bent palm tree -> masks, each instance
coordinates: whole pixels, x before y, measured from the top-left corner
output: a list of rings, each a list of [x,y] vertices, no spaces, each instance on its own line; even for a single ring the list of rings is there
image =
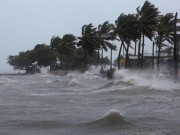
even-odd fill
[[[98,39],[98,45],[97,47],[98,51],[98,55],[99,57],[99,50],[102,46],[102,59],[103,61],[103,48],[106,52],[108,49],[108,48],[112,50],[115,50],[116,48],[117,47],[110,42],[108,42],[116,39],[116,37],[114,31],[114,25],[109,23],[108,21],[107,21],[102,24],[104,25],[99,25],[98,28],[97,37],[98,37],[97,41]],[[104,63],[102,62],[101,63],[101,68],[103,68],[102,64]],[[99,59],[98,57],[98,61],[97,63],[99,63]]]
[[[126,68],[127,66],[127,61],[129,58],[128,54],[129,52],[129,47],[133,48],[130,45],[131,40],[135,40],[139,37],[139,33],[137,27],[137,19],[135,15],[131,14],[125,15],[126,14],[121,14],[115,22],[116,26],[115,32],[116,32],[119,37],[120,41],[121,41],[121,45],[119,50],[118,61],[118,69],[120,69],[120,56],[122,48],[123,47],[125,48],[126,54]],[[125,45],[126,42],[126,47]]]
[[[59,36],[55,37],[54,36],[51,38],[51,42],[50,45],[51,49],[56,50],[57,53],[58,51],[59,57],[58,55],[60,62],[61,60],[61,65],[63,65],[66,61],[68,59],[73,56],[74,56],[75,51],[76,37],[73,35],[71,34],[68,34],[64,35],[61,39]]]
[[[71,34],[67,34],[63,36],[60,43],[58,47],[58,51],[60,54],[60,58],[62,62],[65,62],[65,60],[73,56],[74,56],[75,51],[76,37]]]
[[[61,41],[61,38],[58,36],[55,37],[54,35],[51,39],[50,44],[51,49],[56,50],[57,50],[58,47]]]
[[[159,23],[155,28],[156,32],[157,30],[158,36],[158,54],[157,65],[157,69],[159,72],[160,57],[161,49],[163,40],[165,40],[169,42],[171,44],[173,44],[174,35],[173,31],[174,33],[174,18],[173,14],[170,13],[166,14],[167,15],[161,17]]]
[[[87,70],[87,63],[88,65],[87,57],[88,55],[92,56],[92,55],[95,51],[97,47],[97,33],[96,28],[93,28],[95,27],[91,24],[87,24],[89,25],[84,25],[82,28],[82,36],[77,38],[79,39],[79,42],[77,44],[77,46],[81,46],[83,50],[84,62],[85,69]]]
[[[144,4],[141,9],[139,9],[140,7],[137,8],[137,16],[138,26],[140,33],[139,45],[138,60],[138,67],[140,64],[139,65],[140,61],[140,49],[141,41],[141,37],[143,38],[142,41],[142,48],[141,65],[141,69],[143,66],[143,61],[144,49],[145,43],[144,45],[145,40],[145,36],[149,38],[151,40],[152,40],[154,28],[157,24],[158,22],[158,18],[157,20],[158,16],[159,12],[158,13],[158,8],[157,8],[152,4],[148,1],[146,0]]]
[[[174,20],[174,50],[173,48],[174,56],[174,79],[175,81],[179,80],[178,71],[178,52],[179,48],[178,50],[177,40],[179,37],[177,34],[178,31],[180,31],[180,26],[176,26],[178,25],[176,24],[180,22],[180,19],[177,18],[178,13],[176,12]]]

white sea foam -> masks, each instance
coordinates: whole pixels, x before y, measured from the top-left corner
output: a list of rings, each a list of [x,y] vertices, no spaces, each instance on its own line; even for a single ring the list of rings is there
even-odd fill
[[[79,74],[77,73],[71,72],[66,75],[68,78],[74,78],[79,76]]]
[[[116,71],[115,75],[116,79],[119,79],[125,82],[130,82],[137,86],[146,86],[151,88],[163,90],[167,90],[180,89],[180,83],[174,83],[174,81],[167,78],[161,74],[152,72],[148,72],[144,71],[140,73],[138,73],[138,72],[134,70],[135,71],[125,70],[118,70],[120,71]]]
[[[45,82],[47,83],[48,83],[48,84],[53,82],[53,81],[49,79]]]
[[[44,67],[43,67],[39,70],[41,70],[41,74],[43,75],[47,75],[48,73],[48,68]]]

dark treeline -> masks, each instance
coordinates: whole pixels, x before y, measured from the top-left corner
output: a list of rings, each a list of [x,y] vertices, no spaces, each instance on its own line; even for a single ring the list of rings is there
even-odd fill
[[[149,2],[150,1],[146,1],[142,7],[137,7],[137,12],[134,14],[122,14],[115,20],[115,24],[112,24],[107,21],[97,27],[94,27],[93,24],[83,25],[81,35],[76,37],[71,34],[65,34],[62,38],[58,36],[54,36],[51,38],[50,45],[40,44],[36,45],[34,49],[24,52],[20,52],[19,55],[11,56],[8,57],[8,63],[14,67],[14,69],[25,70],[26,72],[30,72],[41,67],[50,66],[51,70],[62,69],[70,70],[77,69],[87,70],[89,65],[98,65],[104,61],[107,63],[113,63],[107,59],[109,58],[103,59],[103,51],[111,50],[116,50],[116,46],[111,42],[115,40],[120,41],[120,47],[117,60],[118,68],[120,70],[120,59],[122,56],[122,51],[125,50],[125,59],[126,57],[125,66],[126,68],[130,68],[129,52],[130,48],[134,49],[135,53],[138,57],[137,64],[139,68],[143,68],[143,61],[145,42],[146,37],[151,40],[157,46],[158,50],[157,69],[159,70],[160,59],[160,55],[163,44],[167,42],[174,48],[174,52],[177,52],[176,47],[177,43],[177,39],[176,32],[180,31],[180,27],[176,25],[179,21],[176,16],[173,15],[173,13],[168,13],[164,15],[161,15],[157,7]],[[173,54],[177,55],[176,53]]]

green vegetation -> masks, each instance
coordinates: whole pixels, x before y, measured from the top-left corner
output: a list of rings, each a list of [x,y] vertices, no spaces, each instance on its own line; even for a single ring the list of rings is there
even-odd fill
[[[173,14],[167,13],[169,14],[167,14],[163,16],[162,15],[158,24],[155,29],[157,31],[159,39],[158,54],[158,56],[157,67],[159,71],[160,57],[160,53],[162,46],[162,40],[166,40],[167,41],[171,44],[173,44],[174,32],[174,18]]]
[[[172,13],[168,13],[165,15],[161,15],[158,9],[152,4],[148,1],[145,1],[144,5],[141,8],[137,6],[137,13],[133,14],[122,14],[115,20],[115,24],[112,24],[107,21],[100,25],[96,28],[92,23],[82,26],[82,31],[81,36],[75,36],[71,34],[66,34],[61,38],[58,36],[53,36],[50,41],[50,45],[40,44],[35,46],[34,50],[29,50],[25,52],[20,52],[19,55],[11,56],[8,57],[8,63],[14,67],[14,69],[25,70],[27,73],[32,71],[41,67],[45,67],[50,66],[50,69],[53,70],[59,69],[68,70],[80,69],[84,71],[88,69],[89,65],[99,65],[101,60],[101,68],[103,69],[102,64],[106,62],[106,64],[110,64],[112,69],[112,58],[111,56],[111,61],[107,58],[103,58],[103,50],[108,51],[109,48],[112,55],[112,50],[116,50],[116,46],[111,42],[116,40],[120,42],[120,47],[118,57],[116,60],[116,64],[118,65],[118,69],[120,69],[120,61],[122,49],[125,50],[126,54],[125,68],[130,68],[131,66],[129,58],[130,55],[129,50],[131,48],[135,50],[134,56],[136,53],[136,48],[138,51],[137,55],[138,59],[137,64],[139,68],[143,68],[143,61],[145,41],[145,37],[151,40],[157,40],[154,42],[158,48],[158,58],[157,69],[159,70],[160,59],[160,55],[163,44],[167,42],[171,43],[171,48],[174,46],[176,38],[176,32],[180,30],[180,27],[175,24],[179,22],[179,19],[175,19],[175,17]],[[100,54],[100,49],[102,50],[101,55]]]
[[[8,59],[8,63],[14,67],[14,69],[25,70],[27,74],[28,73],[34,73],[32,72],[36,71],[38,72],[40,67],[46,67],[50,65],[54,65],[56,62],[57,53],[50,48],[50,46],[43,44],[37,44],[33,50],[29,50],[25,52],[20,52],[19,55],[13,56],[9,56]],[[35,63],[37,64],[34,64]]]

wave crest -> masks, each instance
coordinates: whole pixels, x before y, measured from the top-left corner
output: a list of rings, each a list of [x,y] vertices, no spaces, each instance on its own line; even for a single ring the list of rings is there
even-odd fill
[[[115,76],[115,78],[121,80],[121,81],[130,83],[136,86],[145,87],[161,90],[170,90],[170,91],[174,89],[179,89],[180,85],[179,83],[174,83],[174,81],[172,79],[168,78],[163,75],[162,76],[159,72],[151,71],[144,71],[140,73],[139,73],[134,70],[119,70],[121,71],[116,71]]]
[[[121,114],[117,111],[110,111],[110,112],[106,114],[103,118],[96,120],[92,122],[86,123],[89,124],[96,126],[113,126],[126,124],[129,122],[126,122]]]

